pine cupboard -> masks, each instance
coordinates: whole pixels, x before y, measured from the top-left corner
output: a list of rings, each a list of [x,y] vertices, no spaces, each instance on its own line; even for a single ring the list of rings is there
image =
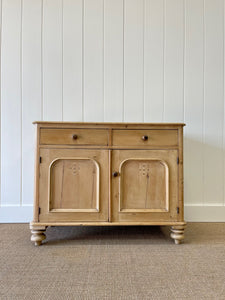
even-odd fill
[[[30,223],[31,239],[36,245],[40,245],[45,238],[45,231],[48,226],[70,226],[89,225],[93,226],[106,225],[164,225],[171,226],[171,236],[177,245],[183,240],[185,224],[183,214],[183,124],[179,123],[77,123],[55,122],[34,122],[36,129],[35,185],[33,221]]]

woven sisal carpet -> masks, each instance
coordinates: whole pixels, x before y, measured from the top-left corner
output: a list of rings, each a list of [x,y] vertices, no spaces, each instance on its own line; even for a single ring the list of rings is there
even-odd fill
[[[225,223],[189,223],[186,232],[184,244],[175,245],[169,237],[169,228],[150,227],[52,227],[47,229],[47,239],[44,245],[36,248],[30,241],[30,233],[28,224],[0,224],[0,300],[7,299],[11,300],[18,299],[50,299],[54,300],[63,299],[122,299],[127,300],[138,299],[171,299],[175,300],[188,299],[206,299],[225,300]]]

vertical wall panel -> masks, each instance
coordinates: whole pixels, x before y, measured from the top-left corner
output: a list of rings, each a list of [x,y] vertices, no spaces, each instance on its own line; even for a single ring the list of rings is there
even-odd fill
[[[213,1],[209,0],[205,0],[205,87],[204,124],[204,174],[204,200],[205,204],[210,203],[214,203],[219,204],[223,203],[223,187],[224,183],[223,172],[223,153],[222,149],[223,145],[223,110],[224,106],[223,103],[224,99],[223,88],[223,39],[224,35],[223,28],[223,0],[217,0]]]
[[[103,121],[104,117],[104,101],[103,96],[104,92],[103,87],[103,32],[104,29],[103,24],[103,18],[104,4],[103,0],[84,0],[84,113],[84,121]]]
[[[21,195],[21,0],[3,0],[2,7],[3,12],[2,17],[2,83],[1,106],[1,134],[2,138],[1,142],[1,163],[2,161],[1,176],[2,181],[1,190],[1,201],[2,205],[20,205]]]
[[[104,98],[105,102],[104,119],[106,121],[110,121],[114,122],[123,120],[123,0],[105,0],[104,11]]]
[[[176,122],[183,121],[183,57],[184,21],[184,17],[183,13],[184,7],[183,8],[184,2],[183,0],[165,0],[165,48],[164,61],[165,67],[164,100],[164,121],[169,122]]]
[[[41,98],[42,94],[41,89],[41,22],[42,4],[41,0],[29,1],[31,0],[23,0],[22,27],[22,204],[29,204],[33,203],[33,190],[34,158],[34,125],[31,123],[36,120],[41,120]]]
[[[223,104],[224,108],[223,113],[223,171],[224,183],[225,181],[225,35],[225,0],[224,2],[223,19],[224,24],[223,33],[224,31],[223,38],[223,81],[223,89],[224,99]],[[223,185],[223,206],[225,206],[225,182]]]
[[[144,76],[145,74],[144,83],[144,97],[145,101],[144,106],[144,120],[147,122],[163,122],[163,112],[164,84],[164,18],[164,0],[145,0],[145,12],[144,45],[145,45],[144,52],[145,61],[144,68]]]
[[[62,54],[62,0],[43,0],[43,119],[50,121],[58,121],[62,120]]]
[[[185,88],[184,101],[185,121],[187,125],[185,128],[185,169],[184,167],[185,175],[185,203],[199,203],[203,204],[203,146],[202,142],[203,138],[203,111],[204,105],[203,101],[204,95],[203,91],[204,67],[204,19],[203,0],[191,0],[186,1],[185,10],[186,14],[185,15],[185,46],[186,44],[185,53]]]
[[[143,77],[143,69],[144,59],[143,52],[144,48],[143,46],[144,42],[143,38],[144,28],[144,18],[143,20],[144,12],[144,0],[125,0],[124,15],[124,121],[134,122],[143,121]]]
[[[82,0],[63,0],[63,121],[82,121],[82,50],[83,52],[82,45],[83,9]]]
[[[2,30],[2,0],[0,0],[0,71],[1,69],[2,71],[1,65],[2,65],[1,61],[2,61]],[[2,140],[1,133],[1,100],[2,92],[0,92],[0,207],[1,205],[1,170],[2,166],[1,159],[1,138]],[[2,80],[1,71],[0,72],[0,91],[2,91]]]
[[[93,121],[162,122],[186,122],[184,144],[185,202],[189,213],[193,212],[195,220],[205,220],[204,212],[209,211],[206,206],[214,206],[217,215],[212,216],[212,220],[221,220],[221,209],[225,204],[225,163],[224,70],[224,30],[225,26],[224,13],[225,9],[224,0],[0,0],[2,4],[1,77],[1,200],[0,215],[9,214],[8,220],[28,220],[29,206],[33,201],[34,131],[31,123],[35,120]],[[17,208],[21,217],[15,219]]]

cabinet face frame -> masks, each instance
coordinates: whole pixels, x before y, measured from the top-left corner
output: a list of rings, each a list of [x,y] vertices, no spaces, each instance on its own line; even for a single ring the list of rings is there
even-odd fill
[[[65,148],[59,149],[40,148],[40,153],[42,160],[40,165],[39,194],[39,206],[41,211],[39,215],[39,222],[55,222],[59,221],[64,222],[68,222],[75,221],[73,222],[85,221],[83,222],[91,221],[95,222],[108,221],[108,194],[106,191],[108,188],[108,180],[107,180],[109,171],[108,154],[108,150],[88,149],[69,149]],[[92,161],[96,167],[96,208],[62,208],[50,209],[51,190],[52,186],[51,175],[51,167],[59,160],[65,161],[72,160],[77,161],[81,160],[86,161]],[[87,184],[87,190],[90,188]]]
[[[103,123],[98,123],[94,122],[90,123],[78,122],[34,122],[36,129],[35,167],[34,201],[34,208],[33,221],[31,222],[31,226],[48,226],[52,224],[61,226],[82,225],[152,225],[180,225],[185,224],[183,212],[183,127],[186,124],[180,123]],[[75,151],[81,149],[99,149],[108,151],[108,160],[109,164],[107,167],[107,173],[108,181],[106,184],[106,189],[109,188],[109,189],[106,199],[109,200],[108,207],[108,218],[104,221],[94,221],[90,220],[86,221],[74,220],[71,218],[67,221],[54,220],[42,221],[40,219],[39,212],[40,202],[39,187],[40,161],[39,163],[40,156],[40,152],[42,148],[55,149],[74,149]],[[111,161],[112,152],[117,149],[128,149],[132,150],[137,149],[160,150],[165,148],[169,150],[173,149],[178,151],[179,164],[178,165],[178,177],[179,179],[177,183],[179,191],[178,194],[179,203],[178,204],[179,212],[175,221],[171,220],[167,221],[157,220],[152,220],[150,219],[146,221],[141,219],[137,221],[128,222],[114,221],[111,216],[113,205],[112,206],[111,191],[110,185],[111,187],[113,180],[110,160]],[[84,130],[93,129],[104,129],[108,131],[108,146],[96,145],[62,145],[64,144],[56,145],[47,144],[43,146],[40,142],[40,131],[43,129],[75,129],[73,130],[80,129]],[[178,133],[178,143],[176,147],[163,145],[157,146],[143,143],[143,146],[117,146],[113,145],[113,130],[176,130]]]

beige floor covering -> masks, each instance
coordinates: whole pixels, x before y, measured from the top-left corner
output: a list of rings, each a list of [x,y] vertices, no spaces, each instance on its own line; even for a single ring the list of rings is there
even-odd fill
[[[141,299],[197,299],[213,299],[220,300],[225,299],[225,223],[189,223],[186,230],[185,243],[180,245],[175,245],[169,237],[169,228],[150,227],[52,227],[47,229],[47,239],[42,247],[35,247],[30,241],[30,232],[27,224],[0,224],[0,299],[33,299],[116,299]]]

